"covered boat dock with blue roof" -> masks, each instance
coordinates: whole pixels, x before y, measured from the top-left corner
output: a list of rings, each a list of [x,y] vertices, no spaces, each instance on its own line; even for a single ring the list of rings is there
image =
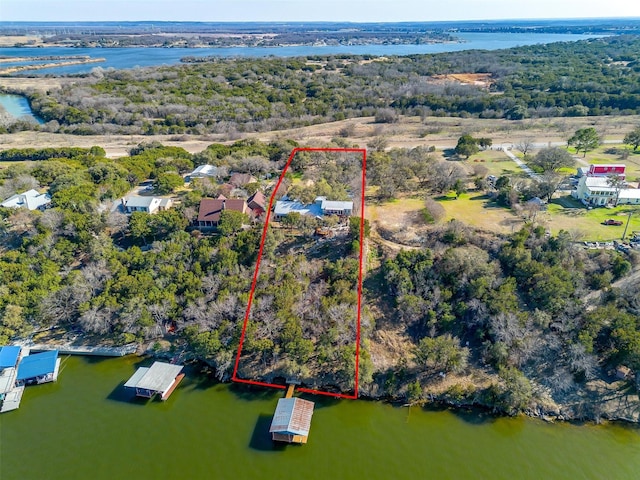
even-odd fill
[[[44,352],[27,356],[22,359],[18,367],[17,382],[19,385],[24,384],[38,384],[56,381],[58,376],[60,361],[57,350]]]

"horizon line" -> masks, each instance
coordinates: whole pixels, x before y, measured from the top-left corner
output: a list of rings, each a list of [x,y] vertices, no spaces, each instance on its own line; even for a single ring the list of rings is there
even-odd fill
[[[587,16],[583,17],[527,17],[468,19],[436,20],[418,20],[378,21],[336,20],[157,20],[153,19],[117,20],[84,20],[80,19],[58,20],[53,21],[45,20],[0,20],[0,25],[10,23],[35,23],[50,24],[70,22],[81,23],[97,23],[101,24],[110,23],[134,23],[138,22],[161,23],[205,23],[228,24],[251,24],[255,23],[270,24],[306,23],[323,24],[417,24],[450,23],[467,22],[471,23],[486,22],[529,21],[575,21],[598,20],[640,20],[640,16],[614,16],[610,17],[594,16]]]

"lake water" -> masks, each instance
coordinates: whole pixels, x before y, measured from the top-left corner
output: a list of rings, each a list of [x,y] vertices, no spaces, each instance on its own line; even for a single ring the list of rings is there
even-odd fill
[[[511,479],[638,479],[640,470],[640,430],[618,426],[578,426],[563,424],[552,425],[524,418],[515,419],[395,407],[377,402],[310,398],[317,403],[307,446],[273,446],[267,432],[280,392],[216,384],[191,372],[167,402],[134,400],[123,392],[122,385],[139,365],[140,358],[103,359],[74,357],[64,359],[58,383],[26,388],[20,409],[0,416],[0,476],[1,480],[143,479],[271,479],[324,480],[328,478],[349,479]]]
[[[24,117],[28,117],[35,120],[39,123],[43,123],[43,121],[38,117],[34,115],[28,101],[25,97],[19,95],[5,94],[0,94],[0,105],[4,108],[7,113],[16,118]]]
[[[56,75],[65,74],[86,73],[97,67],[116,69],[176,64],[185,56],[256,57],[276,56],[281,57],[339,54],[405,55],[459,51],[473,49],[493,50],[528,45],[567,41],[573,41],[601,36],[574,34],[520,33],[456,33],[463,43],[450,43],[415,45],[379,45],[256,47],[218,48],[199,48],[195,49],[179,48],[70,48],[58,47],[36,48],[0,48],[0,56],[16,57],[29,56],[89,55],[94,58],[106,58],[105,62],[21,72],[21,74],[52,74]],[[22,65],[26,62],[13,62],[5,65]]]

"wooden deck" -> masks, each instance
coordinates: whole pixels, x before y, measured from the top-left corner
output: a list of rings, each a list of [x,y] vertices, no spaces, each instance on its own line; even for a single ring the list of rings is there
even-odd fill
[[[292,398],[294,393],[295,385],[291,383],[291,384],[288,385],[287,391],[285,397],[286,398]]]
[[[275,433],[275,431],[272,435],[272,440],[280,442],[291,443],[306,444],[308,437],[301,435],[294,435]]]
[[[185,376],[185,374],[181,372],[175,379],[173,383],[169,389],[167,390],[165,394],[161,396],[161,400],[163,401],[167,400],[181,381]]]

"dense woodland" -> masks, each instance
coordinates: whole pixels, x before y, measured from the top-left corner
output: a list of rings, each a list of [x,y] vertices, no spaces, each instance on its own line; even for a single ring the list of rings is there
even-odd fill
[[[111,203],[143,179],[160,179],[208,162],[231,170],[255,173],[267,193],[294,143],[239,142],[232,145],[214,145],[194,156],[181,149],[146,143],[134,148],[129,156],[109,161],[100,148],[5,151],[2,159],[32,159],[0,169],[2,197],[29,188],[48,188],[54,203],[45,212],[2,209],[0,264],[0,344],[55,325],[88,336],[99,342],[153,342],[170,329],[171,352],[186,348],[190,355],[209,364],[219,379],[228,379],[244,316],[262,228],[259,222],[241,229],[235,222],[219,226],[222,234],[197,232],[190,225],[201,197],[218,195],[218,181],[198,182],[180,197],[179,207],[153,215],[135,213],[129,217],[110,210]],[[480,233],[456,221],[432,225],[426,246],[394,253],[367,240],[361,374],[361,390],[372,395],[422,399],[422,390],[444,374],[461,374],[479,369],[498,379],[483,387],[453,385],[442,397],[449,401],[488,404],[510,413],[526,409],[536,402],[564,402],[575,416],[598,417],[600,405],[583,396],[590,382],[620,364],[640,370],[639,293],[611,288],[611,282],[628,274],[636,258],[612,250],[590,251],[577,247],[568,232],[553,238],[532,223],[510,237]],[[296,374],[307,384],[347,391],[353,386],[354,339],[359,223],[351,221],[344,236],[322,243],[313,238],[314,228],[338,222],[298,218],[269,230],[240,372],[268,380]],[[304,154],[291,167],[283,188],[295,197],[352,194],[358,190],[356,162],[347,157],[332,163]],[[439,169],[425,150],[397,151],[388,154],[407,166],[403,173],[420,193],[428,194],[454,189],[437,181]],[[372,352],[380,331],[400,331],[403,339],[397,364],[377,367]],[[368,172],[370,185],[378,193],[388,163],[375,155]],[[601,289],[605,292],[593,309],[585,309],[584,295]]]
[[[390,110],[397,114],[429,116],[468,116],[515,119],[531,117],[640,114],[640,39],[636,36],[613,36],[607,38],[524,47],[498,51],[470,51],[386,58],[333,56],[329,57],[247,59],[213,59],[209,62],[170,67],[109,71],[98,70],[76,84],[46,93],[29,93],[32,108],[48,123],[40,127],[20,122],[4,127],[11,131],[25,127],[80,134],[105,133],[228,133],[271,130],[362,116],[372,116]],[[490,73],[490,87],[462,84],[433,77],[453,73]],[[380,121],[393,121],[394,115],[383,115]]]

